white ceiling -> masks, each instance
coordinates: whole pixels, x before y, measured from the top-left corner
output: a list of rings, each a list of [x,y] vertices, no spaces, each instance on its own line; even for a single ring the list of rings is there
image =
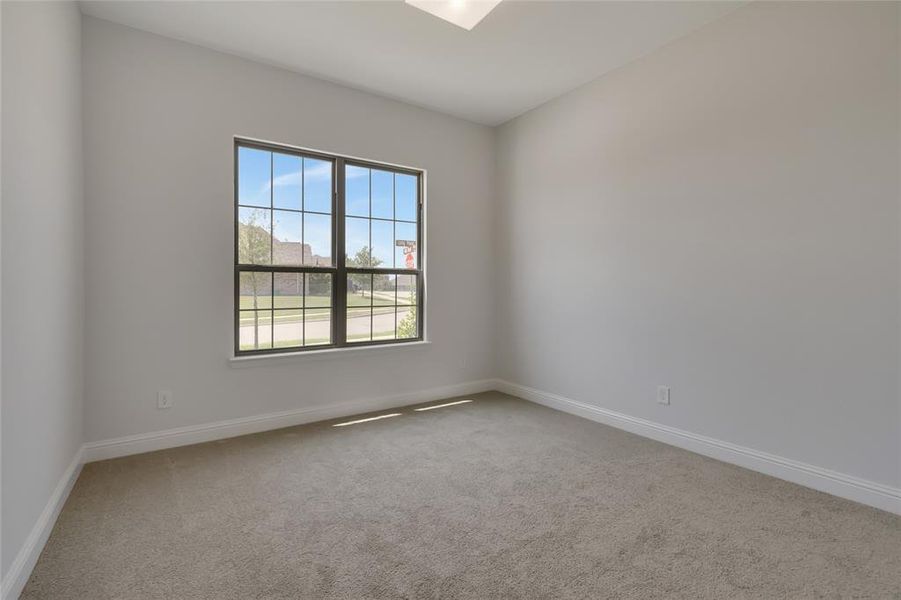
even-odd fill
[[[400,0],[331,2],[205,1],[164,2],[154,1],[89,1],[80,3],[85,14],[242,56],[489,125],[505,121],[666,44],[739,7],[740,2],[655,2],[527,1],[505,0],[470,32],[428,14]]]

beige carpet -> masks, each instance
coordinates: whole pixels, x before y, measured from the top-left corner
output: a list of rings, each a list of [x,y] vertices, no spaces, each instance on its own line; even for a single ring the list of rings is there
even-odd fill
[[[334,421],[86,465],[24,592],[25,599],[184,599],[561,598],[901,598],[901,530],[898,517],[709,459],[497,393],[470,396],[473,402],[424,412],[401,409],[402,416],[337,428]]]

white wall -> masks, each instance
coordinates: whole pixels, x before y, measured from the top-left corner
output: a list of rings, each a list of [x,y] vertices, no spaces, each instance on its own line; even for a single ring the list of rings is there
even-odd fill
[[[81,18],[75,3],[2,3],[2,24],[2,250],[2,470],[2,571],[5,575],[82,442],[83,209],[81,147]]]
[[[87,17],[84,21],[84,93],[87,234],[86,441],[362,398],[385,396],[490,377],[494,372],[491,344],[494,135],[491,129],[249,61]],[[233,248],[232,137],[236,134],[428,169],[428,325],[431,347],[247,369],[229,368],[232,340]],[[176,407],[162,411],[155,408],[158,389],[173,390]]]
[[[759,3],[750,5],[642,59],[504,125],[499,134],[498,334],[500,339],[499,372],[504,379],[638,417],[896,487],[899,482],[899,46],[897,3]],[[672,406],[654,403],[657,384],[672,386]]]

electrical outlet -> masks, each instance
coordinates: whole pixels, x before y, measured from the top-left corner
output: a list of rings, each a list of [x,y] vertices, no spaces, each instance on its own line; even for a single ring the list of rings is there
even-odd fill
[[[666,386],[658,386],[657,391],[657,404],[668,405],[670,404],[670,388]]]
[[[158,392],[158,409],[167,409],[172,407],[174,403],[173,400],[173,396],[171,391],[166,391],[162,390]]]

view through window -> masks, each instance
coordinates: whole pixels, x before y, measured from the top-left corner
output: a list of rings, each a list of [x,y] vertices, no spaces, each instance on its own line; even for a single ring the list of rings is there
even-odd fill
[[[422,339],[424,292],[421,264],[422,244],[422,175],[420,171],[238,139],[235,146],[235,354],[284,352],[318,348],[406,342]]]

